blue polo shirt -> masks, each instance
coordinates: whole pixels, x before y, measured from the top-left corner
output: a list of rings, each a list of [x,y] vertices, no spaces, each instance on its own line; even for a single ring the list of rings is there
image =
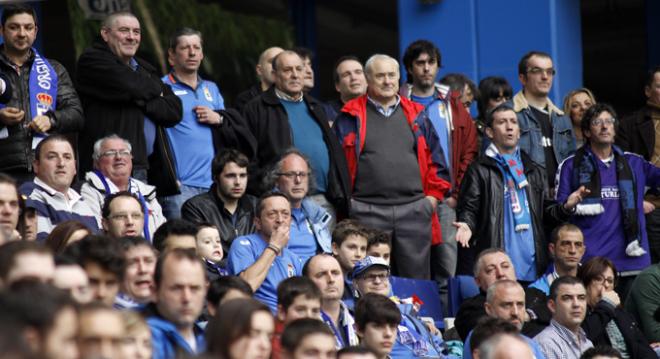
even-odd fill
[[[293,252],[298,255],[303,263],[308,259],[317,253],[317,242],[315,238],[310,224],[301,208],[292,208],[292,218],[290,232],[290,239],[287,247]]]
[[[224,109],[224,100],[215,83],[198,78],[198,84],[195,89],[177,79],[171,72],[170,74],[162,78],[163,82],[171,86],[172,90],[182,100],[183,113],[182,120],[176,126],[166,129],[175,157],[176,167],[180,182],[185,185],[206,188],[210,188],[212,183],[211,164],[215,154],[211,130],[211,126],[199,123],[194,108],[198,106],[206,106],[216,111]]]
[[[270,268],[265,279],[259,288],[255,291],[254,298],[269,306],[272,312],[276,314],[277,308],[277,286],[283,279],[302,275],[302,263],[299,257],[285,246],[279,256],[277,256]],[[249,267],[254,264],[266,249],[268,245],[267,241],[263,239],[260,234],[256,233],[236,238],[232,243],[229,251],[228,260],[228,269],[231,275],[238,275]]]

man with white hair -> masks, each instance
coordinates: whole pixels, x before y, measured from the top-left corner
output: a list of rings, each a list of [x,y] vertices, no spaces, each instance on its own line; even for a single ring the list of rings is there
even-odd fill
[[[108,196],[121,191],[127,191],[135,195],[140,201],[145,214],[144,237],[150,239],[155,231],[165,220],[161,207],[156,198],[156,188],[143,182],[131,177],[133,163],[132,146],[127,140],[113,134],[102,138],[95,142],[93,148],[93,170],[86,173],[84,182],[81,188],[81,194],[92,210],[96,218],[102,218],[103,203]]]
[[[439,150],[439,142],[428,121],[418,124],[414,122],[422,106],[398,95],[400,74],[398,62],[388,55],[376,54],[367,60],[365,67],[368,88],[366,94],[348,102],[335,122],[334,127],[346,155],[352,187],[351,210],[350,216],[365,225],[392,233],[393,244],[397,249],[393,254],[393,263],[396,275],[414,278],[430,278],[430,251],[432,238],[440,238],[438,219],[434,209],[450,187],[449,183],[438,175],[444,170],[444,164],[435,162],[430,154]]]

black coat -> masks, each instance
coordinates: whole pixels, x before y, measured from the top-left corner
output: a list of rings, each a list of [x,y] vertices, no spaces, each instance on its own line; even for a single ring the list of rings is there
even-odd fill
[[[528,288],[525,288],[525,303],[527,311],[532,312],[534,318],[524,323],[521,333],[532,338],[542,331],[545,327],[549,325],[551,318],[551,314],[547,306],[547,298],[544,293],[533,288]],[[487,316],[484,305],[486,301],[486,293],[480,292],[479,294],[462,302],[456,315],[455,322],[455,327],[461,339],[465,341],[470,331],[474,329],[480,319]]]
[[[601,345],[612,346],[606,331],[606,325],[613,319],[623,336],[631,358],[640,359],[656,359],[657,357],[654,351],[650,346],[644,335],[637,324],[629,313],[602,300],[592,309],[590,308],[582,324],[587,336],[595,346]]]
[[[472,231],[469,248],[458,247],[457,274],[463,274],[472,275],[474,262],[480,252],[489,248],[504,248],[503,201],[504,186],[502,172],[493,158],[482,156],[470,165],[462,181],[457,206],[457,221],[466,223]],[[547,198],[544,191],[545,178],[544,170],[533,163],[529,156],[521,151],[521,156],[525,172],[529,185],[525,187],[530,209],[530,213],[535,243],[537,275],[544,273],[548,264],[547,244],[545,239],[544,222],[544,213],[547,220],[560,221],[568,219],[569,213],[563,210],[562,206]]]
[[[23,170],[31,172],[32,164],[31,152],[33,134],[24,126],[37,115],[31,113],[29,95],[29,81],[31,69],[35,56],[32,52],[29,58],[19,70],[20,74],[14,69],[12,64],[2,51],[0,55],[0,70],[4,75],[10,89],[8,94],[12,98],[6,99],[5,103],[7,107],[15,107],[25,112],[24,118],[20,123],[7,127],[0,122],[0,129],[7,128],[9,137],[0,140],[0,171],[19,171]],[[55,127],[48,133],[70,133],[80,131],[83,126],[83,110],[79,99],[67,70],[58,62],[51,59],[46,59],[58,76],[56,106],[55,111],[50,113],[55,121]]]
[[[234,106],[231,106],[239,112],[242,112],[245,106],[253,99],[258,96],[262,93],[260,83],[257,84],[242,92],[237,95],[234,101]]]
[[[255,197],[246,194],[239,200],[237,209],[235,226],[233,223],[231,214],[224,208],[224,204],[220,198],[216,195],[216,185],[214,184],[208,192],[193,197],[187,200],[183,205],[181,209],[182,218],[197,224],[202,223],[210,223],[216,225],[219,230],[225,257],[227,256],[232,242],[236,237],[253,233],[256,231],[253,221],[256,209],[257,201]]]
[[[653,154],[655,143],[655,129],[653,121],[651,117],[651,108],[645,106],[638,111],[624,118],[620,123],[616,137],[617,144],[625,151],[632,152],[640,155],[649,162]]]
[[[250,176],[249,191],[254,194],[258,194],[265,189],[259,188],[263,177],[282,153],[293,146],[292,132],[286,111],[275,93],[274,86],[245,105],[243,115],[249,127],[257,142],[257,156],[251,167]],[[323,133],[323,139],[328,149],[330,164],[326,197],[335,207],[338,213],[348,214],[350,186],[347,163],[341,147],[334,133],[329,126],[322,103],[309,96],[305,95],[304,100],[313,116]]]
[[[148,117],[155,125],[166,127],[173,127],[182,119],[182,105],[179,97],[174,94],[169,86],[163,83],[152,65],[136,57],[138,66],[136,71],[121,61],[109,48],[105,42],[97,41],[93,46],[85,50],[79,58],[77,66],[77,89],[81,98],[85,114],[85,124],[80,136],[80,168],[83,173],[91,169],[92,163],[93,144],[96,140],[111,134],[116,134],[130,142],[133,150],[133,168],[145,170],[148,166],[144,128],[144,118]]]

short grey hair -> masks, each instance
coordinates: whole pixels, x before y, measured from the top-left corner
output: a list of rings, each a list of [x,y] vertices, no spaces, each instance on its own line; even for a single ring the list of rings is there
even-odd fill
[[[493,336],[485,341],[478,347],[479,353],[479,357],[483,359],[493,359],[495,358],[501,342],[507,338],[511,338],[525,344],[530,350],[532,352],[531,348],[527,342],[519,335],[517,335],[506,333],[501,333]]]
[[[478,277],[478,276],[481,271],[483,263],[483,259],[485,256],[497,253],[501,253],[505,255],[510,259],[510,258],[504,249],[500,248],[489,248],[480,252],[478,255],[473,268],[473,274],[475,278]]]
[[[382,54],[374,54],[365,62],[364,69],[365,75],[368,79],[371,75],[371,73],[374,62],[380,60],[384,60],[389,61],[395,64],[396,69],[397,73],[399,73],[400,75],[399,65],[398,61],[392,57],[388,55]]]
[[[101,155],[101,148],[104,142],[106,141],[115,139],[123,141],[129,151],[132,152],[132,146],[129,141],[121,137],[116,134],[112,134],[107,136],[106,136],[96,141],[93,146],[93,152],[92,157],[94,161],[98,161],[100,159]]]
[[[499,287],[511,287],[513,286],[518,287],[522,290],[524,290],[520,284],[517,281],[505,279],[503,280],[499,280],[490,285],[488,288],[486,296],[486,302],[492,304],[494,299],[495,293]]]
[[[308,181],[308,191],[307,195],[310,195],[314,193],[316,189],[316,183],[312,166],[309,157],[296,148],[289,148],[282,153],[278,160],[264,178],[264,184],[266,189],[269,190],[273,189],[277,187],[277,182],[279,179],[281,171],[282,173],[284,159],[291,155],[295,155],[303,159],[306,163],[308,167],[310,175],[307,177]]]
[[[134,18],[139,21],[139,20],[136,15],[129,11],[118,11],[120,12],[115,12],[109,15],[102,21],[101,28],[104,29],[111,29],[114,24],[114,23],[118,18],[123,17],[130,17]]]

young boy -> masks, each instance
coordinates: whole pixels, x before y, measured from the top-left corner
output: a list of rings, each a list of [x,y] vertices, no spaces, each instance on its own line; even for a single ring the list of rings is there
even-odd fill
[[[390,260],[392,244],[391,241],[391,236],[386,232],[374,229],[369,233],[368,238],[368,242],[367,247],[366,256],[378,257],[383,258],[390,265]]]
[[[303,318],[312,318],[320,321],[321,303],[321,292],[314,282],[310,278],[297,276],[286,279],[279,284],[277,290],[277,300],[278,300],[275,332],[272,339],[272,348],[271,355],[272,359],[279,359],[281,350],[280,341],[281,335],[287,325],[295,320]]]
[[[219,277],[228,275],[228,271],[220,265],[224,255],[219,229],[215,225],[208,223],[199,223],[195,238],[196,242],[197,252],[203,259],[206,265],[207,276],[210,282]]]
[[[391,300],[383,295],[372,293],[368,293],[361,298],[355,305],[355,322],[357,335],[361,338],[362,345],[368,348],[376,353],[378,359],[385,359],[389,357],[397,337],[397,330],[398,326],[401,321],[401,314],[395,303]]]
[[[344,295],[342,299],[349,309],[353,308],[354,302],[351,281],[349,275],[355,264],[366,256],[367,246],[367,231],[356,221],[347,219],[338,223],[332,235],[332,248],[333,254],[339,263],[343,272],[345,285]]]
[[[281,342],[283,350],[283,358],[288,359],[323,358],[335,358],[337,350],[335,346],[334,336],[329,327],[319,320],[308,318],[302,318],[294,321],[289,324],[284,331]]]

